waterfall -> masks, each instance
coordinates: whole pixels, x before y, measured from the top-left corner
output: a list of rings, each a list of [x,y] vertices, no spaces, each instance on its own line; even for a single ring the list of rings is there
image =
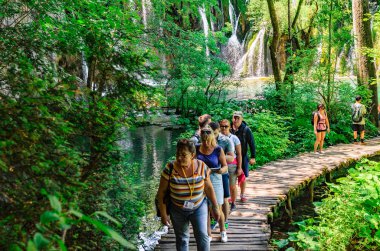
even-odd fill
[[[335,72],[339,75],[343,75],[345,71],[345,67],[342,67],[342,58],[346,59],[345,57],[344,48],[340,51],[340,52],[338,56],[336,61],[336,65]],[[348,62],[347,60],[345,61]]]
[[[254,40],[248,48],[246,53],[244,55],[239,61],[236,65],[234,73],[235,77],[259,77],[269,75],[268,58],[266,55],[267,47],[265,39],[265,28],[262,28],[256,36]]]
[[[259,32],[263,32],[257,37],[260,37],[260,43],[258,53],[257,65],[255,73],[255,76],[264,76],[265,74],[265,69],[264,71],[265,63],[265,57],[264,59],[265,51],[265,43],[264,45],[265,39],[265,29],[263,29]]]
[[[317,47],[317,51],[316,58],[314,64],[314,66],[318,66],[320,64],[322,56],[322,48],[323,50],[322,46],[323,48],[322,42],[320,42]]]
[[[84,52],[81,53],[82,67],[82,75],[83,83],[86,85],[88,77],[88,67],[85,56]]]
[[[232,28],[232,34],[227,43],[227,45],[222,48],[222,54],[225,60],[230,64],[233,69],[236,65],[241,57],[242,53],[242,46],[237,37],[238,19],[239,21],[240,15],[237,17],[233,6],[230,0],[229,2],[229,13],[230,21]]]
[[[351,46],[348,53],[347,62],[347,69],[349,72],[350,76],[354,76],[355,75],[354,72],[354,68],[356,67],[354,67],[356,59],[356,56],[354,46]]]
[[[209,54],[209,49],[207,45],[209,32],[209,26],[205,10],[205,6],[203,4],[203,6],[198,8],[198,10],[201,16],[202,20],[204,33],[205,37],[206,45],[206,55],[208,58]]]
[[[161,59],[162,65],[162,74],[163,76],[167,76],[168,75],[167,62],[166,55],[164,53],[160,52],[159,53]],[[161,19],[159,22],[160,27],[159,29],[159,33],[160,37],[163,37],[164,35],[164,33],[162,21]]]
[[[149,14],[151,10],[152,4],[151,6],[151,1],[149,0],[143,0],[141,1],[142,7],[142,17],[145,30],[146,29],[148,25]]]

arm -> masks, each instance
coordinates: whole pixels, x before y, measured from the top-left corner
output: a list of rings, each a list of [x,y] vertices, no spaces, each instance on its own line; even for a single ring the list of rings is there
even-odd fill
[[[237,176],[240,176],[242,172],[242,159],[241,144],[237,145],[235,145],[236,154],[237,158]]]
[[[227,139],[228,141],[226,152],[226,159],[227,163],[231,163],[233,162],[235,157],[234,154],[234,144],[232,140],[230,138],[226,137],[226,141]]]
[[[219,216],[219,214],[218,205],[214,190],[211,182],[210,179],[207,178],[204,180],[205,184],[204,191],[207,197],[210,201],[211,202],[211,206],[213,213],[214,217],[218,222],[220,214]],[[209,177],[208,175],[207,177]]]
[[[314,133],[317,134],[317,129],[318,119],[318,115],[316,112],[314,115]]]
[[[232,152],[227,152],[225,157],[227,162],[228,163],[232,163],[234,160],[234,153]]]
[[[222,174],[228,171],[228,167],[225,155],[223,149],[221,149],[219,157],[219,161],[221,164],[221,169],[216,173]]]
[[[330,125],[329,120],[327,114],[327,112],[325,112],[326,122],[327,128],[327,132],[330,132]]]
[[[249,145],[251,153],[251,158],[249,162],[250,165],[254,165],[256,161],[255,159],[256,155],[256,150],[254,137],[252,132],[248,127],[248,131],[247,136],[248,137],[247,141]]]
[[[169,181],[165,179],[165,178],[161,176],[160,181],[159,187],[157,195],[159,208],[160,209],[161,217],[161,223],[168,226],[170,224],[169,222],[169,218],[167,212],[167,206],[164,201],[164,198],[166,194],[168,189]]]

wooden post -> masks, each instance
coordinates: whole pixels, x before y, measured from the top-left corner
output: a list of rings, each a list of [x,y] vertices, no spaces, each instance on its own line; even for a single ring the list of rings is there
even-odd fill
[[[326,182],[327,182],[331,183],[332,181],[332,172],[328,172],[327,174],[326,172]]]
[[[287,197],[287,204],[285,206],[285,210],[291,219],[292,219],[293,212],[292,208],[291,197],[289,194]]]
[[[309,188],[310,196],[310,201],[313,202],[314,198],[314,192],[315,180],[313,180],[310,184]]]

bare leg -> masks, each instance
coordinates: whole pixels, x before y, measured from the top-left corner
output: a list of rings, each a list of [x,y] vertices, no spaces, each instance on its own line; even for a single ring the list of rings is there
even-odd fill
[[[321,134],[322,133],[318,132],[316,134],[316,140],[314,144],[314,152],[317,152],[318,146],[320,144],[321,138]]]
[[[231,199],[232,203],[235,203],[237,195],[237,192],[236,185],[232,185],[234,186],[230,186]]]
[[[364,130],[360,132],[360,139],[363,140],[364,140],[365,131]]]
[[[229,207],[228,198],[224,198],[224,204],[222,206],[223,213],[225,218],[225,221],[227,221],[229,213]]]
[[[245,194],[246,182],[246,181],[240,183],[241,194]]]
[[[223,206],[219,205],[219,209],[220,217],[218,221],[220,230],[220,232],[225,231],[225,227],[224,225],[225,221],[225,217],[223,212],[222,207]]]
[[[320,151],[324,150],[323,149],[324,141],[326,133],[327,132],[322,132],[320,133],[321,137],[320,135],[320,141],[319,145],[320,147]]]

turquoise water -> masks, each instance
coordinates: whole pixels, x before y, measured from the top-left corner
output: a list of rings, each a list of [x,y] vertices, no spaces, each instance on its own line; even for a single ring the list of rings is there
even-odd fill
[[[142,177],[145,177],[148,181],[152,176],[157,178],[160,174],[165,164],[171,157],[175,155],[175,143],[177,139],[184,130],[166,130],[162,127],[158,126],[145,126],[126,131],[125,139],[119,142],[128,154],[130,163],[131,162],[139,163],[141,166],[140,170]]]

